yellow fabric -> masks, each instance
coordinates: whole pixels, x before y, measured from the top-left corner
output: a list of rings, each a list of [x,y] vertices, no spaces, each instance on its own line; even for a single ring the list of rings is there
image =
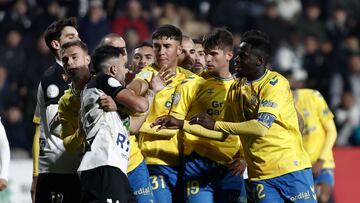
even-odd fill
[[[268,129],[258,121],[254,119],[252,120],[251,120],[239,123],[220,121],[216,121],[215,123],[214,130],[215,130],[223,132],[230,134],[239,135],[247,134],[245,135],[249,136],[251,135],[260,137],[265,135],[267,133]]]
[[[295,171],[310,167],[311,165],[309,158],[302,144],[302,138],[299,129],[297,116],[290,88],[287,80],[278,73],[267,70],[262,77],[255,81],[249,82],[244,79],[235,82],[230,89],[228,95],[225,113],[231,116],[229,121],[236,122],[242,122],[250,120],[257,119],[258,113],[268,113],[273,115],[277,118],[264,136],[250,136],[245,134],[239,135],[243,145],[245,157],[248,165],[249,178],[252,180],[262,180],[277,177]]]
[[[64,94],[60,99],[58,109],[60,120],[62,127],[60,138],[63,139],[65,149],[70,152],[73,152],[80,148],[84,141],[85,136],[80,136],[78,131],[79,127],[80,113],[79,113],[81,105],[79,96],[72,93],[71,89],[66,90]]]
[[[207,112],[215,121],[223,120],[223,109],[226,98],[226,94],[234,80],[231,76],[227,78],[220,78],[212,76],[207,71],[203,71],[198,79],[188,79],[182,82],[176,89],[174,98],[178,98],[174,102],[170,114],[179,119],[184,120],[182,119],[188,120],[196,114],[202,112]],[[213,140],[207,139],[207,133],[198,137],[187,132],[180,131],[179,136],[184,136],[184,154],[189,155],[193,152],[224,165],[228,162],[231,161],[233,156],[238,152],[240,140],[238,136],[231,135],[227,136],[225,140],[221,141],[221,137],[218,137]]]
[[[130,135],[130,159],[128,165],[128,173],[132,171],[138,166],[140,165],[143,160],[144,159],[142,154],[138,146],[138,141],[137,143],[136,136],[134,135]]]
[[[326,102],[322,96],[318,91],[309,89],[299,89],[294,92],[296,98],[295,103],[297,109],[302,116],[304,121],[305,127],[303,134],[303,141],[304,147],[308,153],[310,157],[311,162],[314,163],[320,158],[325,161],[323,166],[327,168],[334,168],[335,165],[332,152],[332,148],[336,139],[336,130],[335,125],[333,120],[334,116],[331,111],[330,111]]]
[[[184,121],[183,131],[185,131],[185,133],[190,134],[194,136],[197,136],[208,139],[212,139],[221,141],[228,137],[229,135],[229,134],[221,132],[211,130],[207,129],[200,125],[195,124],[190,126],[189,121]]]
[[[40,130],[40,125],[38,124],[36,124],[34,137],[33,142],[32,149],[33,167],[33,176],[38,176],[38,170],[39,152],[39,148]]]
[[[33,119],[33,123],[39,125],[40,125],[40,117],[34,115]]]
[[[181,137],[176,136],[170,137],[159,136],[159,133],[148,133],[140,132],[139,143],[140,148],[145,158],[147,164],[164,165],[178,166],[180,163],[179,157],[179,153],[182,149],[181,148],[182,142]],[[176,67],[176,75],[171,83],[155,95],[154,101],[150,108],[150,110],[145,122],[146,123],[153,123],[158,116],[165,115],[169,113],[170,108],[172,104],[172,100],[173,94],[177,85],[183,80],[188,77],[198,77],[191,72],[180,67]],[[153,65],[149,65],[151,66],[144,67],[141,72],[137,74],[135,78],[144,80],[149,83],[151,80],[152,76],[158,74],[158,68]]]

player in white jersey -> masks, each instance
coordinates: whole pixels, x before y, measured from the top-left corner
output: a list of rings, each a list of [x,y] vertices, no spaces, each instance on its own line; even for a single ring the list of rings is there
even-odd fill
[[[149,100],[153,99],[155,92],[159,91],[165,85],[161,83],[161,87],[154,85],[147,93],[147,98],[137,95],[131,90],[126,88],[124,81],[127,71],[124,58],[120,56],[122,52],[120,48],[109,46],[103,46],[94,51],[93,62],[94,68],[97,74],[87,85],[81,95],[81,118],[86,137],[86,151],[78,169],[81,173],[81,180],[83,196],[82,202],[91,202],[95,201],[106,202],[128,202],[131,194],[129,184],[126,176],[129,157],[130,143],[128,130],[124,125],[118,112],[104,112],[100,107],[98,101],[101,96],[106,94],[112,97],[122,109],[126,109],[132,112],[147,112]]]
[[[4,127],[1,122],[1,116],[0,118],[0,191],[5,190],[7,186],[8,180],[8,176],[10,161],[10,150],[9,145]]]
[[[57,113],[58,103],[59,99],[63,95],[65,90],[69,88],[70,81],[65,73],[59,58],[60,47],[63,43],[74,40],[78,38],[77,26],[75,17],[53,22],[45,31],[45,42],[56,58],[56,63],[46,70],[39,85],[37,97],[37,105],[34,117],[34,121],[37,125],[37,133],[34,138],[33,152],[34,164],[34,175],[32,187],[32,195],[33,201],[41,203],[54,201],[71,202],[80,202],[80,184],[78,176],[76,172],[80,162],[81,154],[79,153],[71,154],[65,151],[62,140],[58,137],[50,133],[49,125]],[[35,186],[36,188],[36,196],[35,193]]]

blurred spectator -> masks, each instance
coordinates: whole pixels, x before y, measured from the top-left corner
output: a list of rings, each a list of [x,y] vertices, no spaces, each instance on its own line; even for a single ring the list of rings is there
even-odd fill
[[[6,38],[5,44],[0,45],[0,63],[4,65],[7,69],[8,73],[8,76],[11,81],[17,82],[21,81],[22,77],[20,77],[26,62],[25,60],[26,58],[25,48],[22,44],[22,37],[21,33],[17,30],[11,30],[6,34]]]
[[[42,9],[38,7],[39,10],[35,17],[34,22],[36,22],[33,26],[35,32],[33,35],[37,36],[43,33],[43,32],[46,28],[49,25],[53,22],[63,17],[63,12],[60,11],[62,10],[59,4],[58,0],[50,0],[49,2],[43,3],[45,4],[43,9]]]
[[[349,145],[349,140],[355,129],[359,126],[360,122],[360,107],[357,102],[355,97],[354,96],[351,92],[344,92],[340,106],[334,110],[335,115],[335,120],[337,127],[338,133],[338,137],[336,143],[336,145],[340,146],[344,146]]]
[[[166,24],[170,24],[175,26],[180,27],[180,16],[179,11],[177,7],[179,7],[174,3],[176,2],[167,1],[169,2],[165,2],[165,3],[162,7],[162,13],[158,20],[158,26],[164,25]]]
[[[292,24],[296,22],[299,17],[300,17],[302,9],[301,1],[299,0],[275,0],[276,3],[277,1],[277,6],[279,14],[280,17],[284,20]]]
[[[326,23],[326,28],[327,34],[330,40],[332,41],[335,48],[338,47],[339,43],[346,37],[349,32],[349,27],[347,26],[348,20],[348,15],[345,9],[341,6],[335,6],[333,10],[332,9],[331,17]]]
[[[26,34],[30,29],[32,25],[32,23],[31,19],[28,15],[28,7],[26,1],[27,0],[15,0],[12,7],[5,15],[4,19],[0,25],[0,29],[2,34],[11,29],[14,29],[19,30],[20,33]],[[3,35],[0,36],[4,37]]]
[[[320,41],[325,39],[326,37],[325,27],[323,23],[320,20],[321,10],[318,4],[314,2],[310,2],[306,4],[305,11],[305,16],[299,20],[299,21],[296,25],[297,31],[302,34],[300,35],[303,37],[310,35],[312,35],[316,36],[316,38],[320,40]]]
[[[149,36],[149,31],[147,23],[143,18],[142,13],[142,6],[138,0],[129,0],[128,3],[127,11],[125,16],[120,16],[116,18],[112,21],[112,32],[113,32],[117,33],[125,38],[127,33],[129,29],[134,31],[139,37],[139,42],[141,41],[145,41]],[[127,44],[129,46],[128,41]]]
[[[289,26],[285,21],[280,18],[278,10],[277,4],[275,1],[271,1],[267,3],[266,2],[264,13],[262,16],[257,19],[254,27],[258,29],[263,31],[268,34],[271,41],[273,45],[273,48],[277,48],[281,41],[285,40],[289,34]]]
[[[101,39],[103,37],[111,31],[110,26],[107,21],[106,13],[105,13],[103,9],[103,5],[101,0],[91,0],[89,8],[88,13],[86,16],[79,19],[79,32],[81,39],[87,44],[90,54],[94,50]]]
[[[10,89],[10,85],[8,80],[7,78],[8,74],[7,73],[7,69],[3,66],[0,65],[0,98],[3,98],[1,99],[0,100],[0,115],[5,115],[5,112],[6,98],[8,98],[9,93]]]

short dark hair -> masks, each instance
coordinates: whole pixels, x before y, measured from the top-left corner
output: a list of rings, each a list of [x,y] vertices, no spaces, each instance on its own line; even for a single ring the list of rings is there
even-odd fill
[[[217,47],[217,48],[225,50],[229,50],[229,51],[233,50],[233,43],[234,43],[233,39],[233,35],[227,29],[223,28],[215,28],[212,32],[205,36],[203,41],[203,45],[205,49],[212,49]]]
[[[201,38],[194,38],[192,39],[194,43],[195,44],[203,44],[203,39]]]
[[[75,17],[72,17],[53,22],[52,24],[47,27],[44,34],[44,38],[47,46],[55,55],[56,51],[51,45],[51,42],[54,40],[59,40],[63,29],[65,28],[63,27],[69,26],[73,27],[76,29],[78,28],[77,21]]]
[[[105,67],[104,64],[107,60],[114,58],[119,58],[119,57],[122,53],[122,52],[121,48],[105,45],[100,47],[95,50],[93,55],[92,58],[93,67],[96,73],[102,72],[103,68],[104,69],[109,67]]]
[[[121,35],[120,35],[117,33],[110,33],[106,35],[101,39],[101,40],[98,45],[97,48],[101,47],[105,45],[105,39],[108,38],[113,38],[111,39],[118,38],[122,38]]]
[[[262,56],[264,57],[266,61],[268,60],[271,54],[272,50],[271,44],[269,39],[268,35],[263,32],[259,30],[252,30],[245,32],[242,36],[242,42],[245,42],[251,45],[252,49],[255,49],[261,52]]]
[[[159,39],[163,37],[165,37],[176,40],[177,41],[180,43],[182,42],[182,33],[180,29],[175,26],[168,24],[161,26],[154,31],[152,35],[152,39]]]
[[[62,53],[67,49],[74,46],[80,47],[84,52],[88,53],[88,48],[86,44],[80,40],[73,40],[75,41],[70,41],[65,43],[62,45],[60,51],[61,49],[61,53]]]
[[[153,48],[153,46],[150,42],[146,41],[145,41],[143,42],[142,42],[135,46],[134,50],[140,48],[144,47],[148,47]]]

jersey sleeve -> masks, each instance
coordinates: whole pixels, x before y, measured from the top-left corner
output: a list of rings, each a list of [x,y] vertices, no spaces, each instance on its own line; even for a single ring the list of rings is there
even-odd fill
[[[325,100],[321,94],[321,93],[315,90],[314,90],[313,94],[314,94],[315,101],[317,105],[317,112],[322,123],[325,123],[330,120],[334,118],[334,116],[330,109],[329,108]]]
[[[70,86],[63,83],[65,82],[60,80],[62,79],[53,79],[45,77],[46,78],[43,78],[41,83],[44,101],[44,106],[47,107],[50,105],[57,104],[63,94],[69,87]]]
[[[37,101],[34,114],[33,119],[33,123],[38,124],[36,125],[40,125],[40,105],[39,100],[40,102],[40,96],[43,95],[42,89],[41,86],[41,82],[38,87],[37,94]]]
[[[97,80],[97,88],[101,89],[104,93],[110,96],[114,99],[116,98],[117,93],[124,89],[124,88],[118,80],[113,77],[109,75],[104,74],[100,74]]]
[[[150,82],[152,78],[155,73],[151,70],[146,67],[141,70],[143,71],[140,71],[137,75],[136,73],[135,79],[138,79],[146,81],[147,83],[151,83]]]

